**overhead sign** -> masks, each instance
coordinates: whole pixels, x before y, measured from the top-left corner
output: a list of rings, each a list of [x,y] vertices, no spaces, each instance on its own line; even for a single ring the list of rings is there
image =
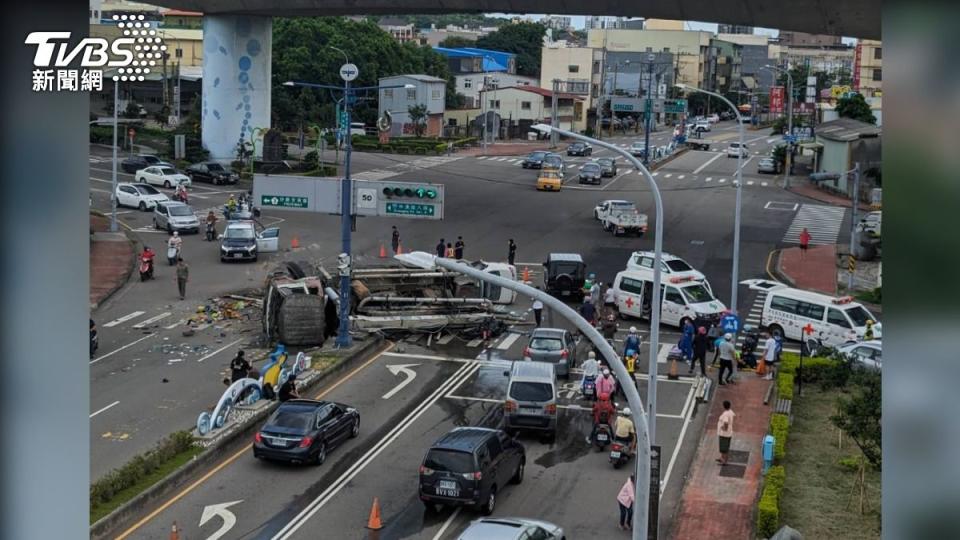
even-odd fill
[[[435,212],[435,205],[414,203],[399,203],[389,202],[385,204],[385,212],[387,215],[404,216],[416,216],[433,217]]]
[[[623,97],[618,97],[616,96],[611,98],[611,110],[618,112],[639,112],[643,110],[642,102],[639,98]]]
[[[682,114],[686,113],[687,109],[687,99],[668,99],[664,101],[664,110],[663,112],[667,113]]]
[[[299,196],[273,195],[262,195],[260,199],[261,201],[261,206],[266,206],[290,208],[308,208],[309,197]]]
[[[340,75],[343,80],[348,82],[352,81],[356,79],[359,73],[357,66],[351,63],[348,63],[341,66],[340,71]]]

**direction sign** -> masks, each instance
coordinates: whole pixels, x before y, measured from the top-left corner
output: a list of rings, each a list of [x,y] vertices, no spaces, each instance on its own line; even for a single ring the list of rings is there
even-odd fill
[[[291,208],[308,208],[308,197],[275,195],[261,195],[261,205],[264,206],[282,207]]]
[[[341,66],[340,71],[340,75],[343,80],[348,82],[352,81],[356,79],[359,73],[357,66],[351,63],[348,63]]]
[[[739,331],[740,327],[740,321],[738,317],[734,314],[730,313],[721,318],[720,323],[721,327],[725,333],[735,333]]]
[[[427,216],[432,217],[435,213],[435,206],[432,204],[408,203],[388,202],[385,206],[385,213],[389,215]]]
[[[668,99],[664,101],[664,112],[667,113],[682,114],[686,112],[687,108],[687,99]]]

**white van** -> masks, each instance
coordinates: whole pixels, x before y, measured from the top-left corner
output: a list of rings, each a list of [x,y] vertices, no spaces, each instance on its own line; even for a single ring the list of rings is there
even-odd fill
[[[713,321],[718,320],[727,309],[723,303],[714,298],[710,290],[702,283],[689,276],[669,276],[661,275],[661,323],[682,327],[686,320],[696,321],[700,320]],[[653,286],[653,270],[636,271],[626,270],[618,273],[613,284],[618,310],[622,317],[649,318]]]
[[[808,324],[813,328],[813,332],[809,337],[821,339],[824,345],[835,347],[848,343],[862,340],[866,329],[866,320],[874,320],[873,333],[875,339],[881,339],[881,325],[875,316],[861,304],[849,296],[839,297],[793,288],[780,284],[772,286],[759,287],[752,283],[743,283],[755,288],[766,288],[769,292],[766,297],[761,319],[761,324],[772,332],[779,332],[788,339],[801,340],[803,330]]]
[[[663,282],[666,282],[668,277],[691,277],[702,284],[712,293],[712,289],[704,274],[695,269],[684,260],[669,253],[662,253],[661,262],[661,273]],[[655,252],[653,251],[635,251],[631,255],[627,262],[626,270],[644,271],[648,271],[652,274]]]

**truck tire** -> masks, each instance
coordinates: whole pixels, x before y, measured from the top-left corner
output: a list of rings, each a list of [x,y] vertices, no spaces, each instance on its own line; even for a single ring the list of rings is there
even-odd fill
[[[324,296],[296,294],[286,298],[279,310],[277,319],[278,337],[279,341],[289,346],[301,346],[322,345],[324,338],[325,321],[324,312]]]

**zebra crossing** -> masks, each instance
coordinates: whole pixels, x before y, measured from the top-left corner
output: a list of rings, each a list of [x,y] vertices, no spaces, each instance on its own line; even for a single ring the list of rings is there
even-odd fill
[[[173,312],[164,312],[151,315],[144,311],[134,311],[129,313],[101,325],[103,328],[112,328],[128,324],[131,329],[142,330],[146,328],[162,328],[168,330],[181,326],[186,323],[187,319],[183,318],[171,323]],[[142,318],[146,315],[146,319]]]
[[[377,169],[356,173],[351,176],[355,179],[373,181],[383,180],[389,178],[411,171],[432,168],[462,159],[464,156],[427,156],[404,163],[399,163],[389,168],[381,169]]]
[[[810,245],[828,245],[837,243],[840,231],[846,212],[846,208],[826,205],[802,204],[783,238],[783,243],[799,244],[799,238],[802,231],[805,227],[810,235]]]

